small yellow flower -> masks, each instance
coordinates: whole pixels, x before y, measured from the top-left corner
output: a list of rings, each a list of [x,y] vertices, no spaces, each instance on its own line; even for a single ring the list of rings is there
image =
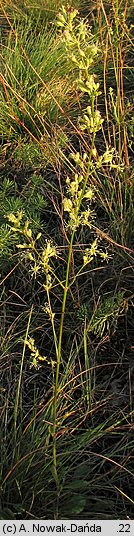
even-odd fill
[[[81,223],[84,225],[88,225],[89,223],[89,217],[91,216],[91,212],[89,208],[85,211],[83,213],[82,211],[81,219]]]
[[[64,198],[63,203],[64,211],[69,212],[70,213],[72,209],[73,205],[71,199],[67,198]]]
[[[28,337],[30,338],[25,341],[27,345],[31,351],[34,351],[34,347],[35,349],[34,344],[34,338],[30,337]]]
[[[48,241],[47,244],[42,253],[41,260],[41,264],[42,264],[44,269],[47,270],[48,270],[49,266],[49,260],[51,257],[55,257],[57,256],[56,254],[56,250],[55,246],[52,245],[51,241]]]
[[[48,304],[46,304],[46,306],[44,308],[44,312],[50,316],[48,317],[52,320],[54,320],[55,315],[54,311],[53,313],[52,311]]]
[[[36,262],[33,267],[32,265],[30,272],[31,271],[33,277],[34,274],[36,279],[36,275],[40,270],[40,265],[36,265]]]
[[[19,249],[24,249],[28,247],[29,246],[25,243],[23,244],[18,244],[15,246]]]
[[[90,251],[91,256],[96,256],[97,251],[97,247],[98,243],[97,245],[98,239],[95,239],[91,246]]]
[[[108,251],[104,252],[99,252],[100,258],[101,256],[104,260],[108,261],[109,258]]]
[[[84,198],[89,199],[87,200],[92,200],[93,198],[93,191],[90,187],[86,192],[84,196]]]
[[[30,253],[32,252],[28,252],[27,254],[27,258],[32,261],[34,261],[35,260],[32,254]]]
[[[97,153],[96,148],[93,148],[92,151],[92,156],[95,157],[97,156]]]
[[[83,262],[84,266],[90,262],[91,262],[91,261],[93,258],[93,256],[91,256],[90,251],[90,250],[91,249],[87,248],[86,247],[85,252],[83,256]]]
[[[30,367],[33,367],[38,368],[38,361],[46,361],[48,365],[49,363],[50,365],[50,360],[49,362],[46,356],[41,356],[39,352],[39,351],[35,345],[35,343],[34,338],[30,337],[25,341],[27,345],[31,352],[31,357],[32,361],[30,365]]]
[[[23,215],[23,214],[22,210],[21,210],[17,212],[17,218],[13,213],[9,213],[7,216],[7,219],[12,223],[16,226],[14,227],[20,227],[20,223],[22,219]]]

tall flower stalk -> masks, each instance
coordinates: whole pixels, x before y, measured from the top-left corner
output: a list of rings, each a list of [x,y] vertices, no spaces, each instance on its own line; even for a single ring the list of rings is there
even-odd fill
[[[58,404],[60,389],[60,382],[59,377],[62,358],[62,347],[64,323],[66,304],[68,293],[72,284],[77,278],[82,269],[91,262],[96,254],[100,255],[102,258],[107,259],[107,254],[98,249],[98,239],[94,240],[90,247],[84,250],[82,266],[71,281],[69,281],[70,271],[74,240],[76,232],[80,226],[87,226],[91,229],[93,216],[92,207],[92,203],[95,197],[95,190],[91,184],[91,176],[95,170],[95,166],[100,166],[103,161],[111,164],[113,154],[107,150],[101,158],[100,164],[96,153],[95,144],[96,133],[100,130],[103,121],[97,106],[97,98],[100,93],[98,83],[95,79],[95,75],[91,71],[91,67],[98,50],[97,45],[93,43],[93,38],[87,24],[82,20],[77,22],[77,10],[67,10],[63,6],[58,17],[57,24],[64,40],[67,52],[67,57],[71,58],[73,63],[76,68],[76,86],[78,91],[88,96],[88,105],[83,113],[78,120],[80,132],[87,132],[90,139],[90,149],[89,154],[82,152],[75,152],[70,154],[70,158],[74,163],[74,173],[66,177],[66,195],[63,196],[63,210],[67,215],[65,224],[69,234],[69,247],[65,279],[64,283],[57,275],[50,260],[58,255],[56,246],[52,244],[50,240],[46,241],[44,249],[40,252],[37,244],[41,234],[39,233],[35,239],[33,239],[29,221],[26,221],[23,226],[23,215],[21,211],[16,216],[11,213],[7,216],[13,230],[25,238],[25,242],[18,244],[18,248],[23,256],[25,255],[31,264],[32,275],[37,277],[39,272],[44,272],[46,281],[43,286],[47,297],[47,303],[44,309],[49,316],[52,328],[55,350],[55,362],[51,358],[49,362],[46,356],[41,356],[32,339],[26,341],[32,355],[34,361],[34,365],[38,365],[38,361],[45,359],[47,363],[51,363],[53,375],[53,396],[51,408],[51,418],[52,424],[49,428],[53,444],[53,466],[52,470],[57,490],[57,502],[60,492],[60,481],[58,473],[57,454],[57,418]],[[63,292],[59,331],[55,325],[55,315],[51,303],[51,290],[56,279]],[[87,32],[89,32],[91,40],[87,40]],[[88,398],[88,410],[90,402]]]

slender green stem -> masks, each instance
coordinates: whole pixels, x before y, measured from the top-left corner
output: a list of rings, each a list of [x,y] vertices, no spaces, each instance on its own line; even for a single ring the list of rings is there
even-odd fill
[[[69,250],[68,257],[65,286],[64,290],[62,306],[61,317],[59,334],[59,338],[57,356],[57,365],[56,369],[55,386],[54,391],[53,412],[53,473],[57,487],[57,491],[59,492],[59,480],[57,470],[57,453],[56,434],[56,430],[57,408],[57,402],[59,383],[59,371],[61,360],[61,346],[62,342],[63,326],[65,310],[67,295],[68,290],[69,272],[71,259],[73,242],[74,238],[75,230],[73,230],[71,237]]]
[[[58,351],[58,358],[56,374],[56,389],[57,391],[59,373],[59,369],[61,360],[61,348],[62,342],[63,326],[65,310],[67,295],[69,288],[68,284],[69,280],[69,274],[70,266],[72,251],[73,244],[75,232],[75,230],[73,230],[71,236],[69,249],[67,266],[66,275],[65,286],[64,290],[62,308],[60,326],[59,336]],[[78,216],[79,212],[83,198],[85,191],[85,190],[89,176],[89,170],[88,170],[86,174],[86,175],[78,205],[78,210],[77,214]],[[90,170],[90,164],[92,156],[92,151],[94,144],[95,136],[95,132],[92,140],[91,149],[89,163],[89,168]]]
[[[27,329],[26,330],[26,334],[24,342],[22,356],[20,370],[19,378],[17,388],[15,400],[14,411],[14,429],[15,447],[13,457],[14,458],[16,446],[17,428],[17,423],[18,407],[19,403],[20,393],[21,384],[23,367],[25,354],[26,346],[30,325],[33,310],[33,306],[32,304],[30,311],[28,319]]]
[[[117,107],[118,125],[118,130],[119,142],[118,140],[119,146],[118,144],[119,152],[119,156],[121,153],[121,133],[120,114],[120,94],[119,75],[119,0],[116,0],[115,18],[116,18],[115,22],[116,28],[116,76],[117,94]]]
[[[68,259],[66,273],[66,277],[63,298],[61,316],[59,334],[58,350],[57,357],[57,362],[54,393],[53,412],[53,473],[57,487],[57,491],[59,492],[59,480],[57,470],[57,452],[56,431],[57,409],[57,401],[59,386],[59,373],[61,361],[61,351],[63,331],[63,327],[65,312],[67,294],[70,287],[69,282],[69,275],[71,259],[73,243],[75,234],[75,229],[73,229],[71,236],[69,250],[68,255]],[[95,137],[95,133],[94,133],[92,141],[89,161],[88,170],[84,182],[78,206],[77,215],[78,216],[81,205],[85,191],[85,190],[89,176],[90,164],[92,156],[92,151],[94,144]]]
[[[88,355],[87,342],[87,320],[85,315],[84,330],[84,354],[85,358],[86,376],[86,395],[88,411],[89,409],[91,412],[92,406],[92,392],[91,377],[90,360]]]
[[[66,277],[64,290],[62,307],[61,316],[60,326],[59,335],[58,354],[59,359],[58,366],[57,374],[56,378],[58,381],[59,368],[61,357],[61,348],[62,340],[63,326],[65,310],[67,295],[68,290],[69,274],[71,258],[72,253],[72,249],[75,232],[73,229],[70,241],[70,243],[68,255],[68,260],[67,264]]]

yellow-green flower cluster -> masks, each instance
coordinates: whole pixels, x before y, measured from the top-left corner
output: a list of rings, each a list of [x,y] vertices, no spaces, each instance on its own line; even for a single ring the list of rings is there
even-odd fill
[[[103,166],[108,164],[110,169],[110,170],[115,169],[116,169],[122,173],[124,170],[124,162],[122,162],[120,161],[120,157],[117,152],[116,154],[115,148],[107,148],[105,152],[101,155],[99,156],[98,154],[96,161],[96,166],[97,168],[101,168],[103,164]]]
[[[95,257],[98,255],[104,260],[108,261],[109,258],[108,251],[102,252],[98,247],[98,238],[96,238],[93,242],[90,248],[86,248],[84,252],[83,259],[83,265],[85,266],[90,263],[93,259]]]
[[[97,239],[95,239],[90,248],[86,248],[83,256],[83,262],[84,266],[92,261],[95,256],[96,256],[98,248]]]
[[[23,226],[22,221],[23,215],[22,211],[18,211],[17,216],[11,213],[7,217],[8,219],[13,225],[12,229],[27,239],[27,241],[17,245],[18,249],[26,251],[23,254],[23,258],[30,260],[32,263],[31,268],[31,272],[36,278],[36,274],[40,272],[40,271],[44,271],[46,275],[46,289],[50,289],[52,284],[51,280],[50,269],[51,271],[50,263],[50,259],[57,256],[56,247],[52,244],[51,240],[47,240],[44,248],[40,254],[36,248],[36,244],[37,240],[41,237],[41,233],[39,233],[34,240],[32,236],[32,231],[30,227],[29,228],[30,223],[27,219]]]
[[[41,263],[45,271],[49,270],[49,268],[50,262],[49,262],[51,257],[55,257],[57,256],[56,251],[55,245],[54,247],[49,239],[46,243],[46,247],[43,249],[41,257]]]
[[[22,222],[23,214],[23,213],[21,210],[17,212],[17,216],[16,217],[13,213],[9,213],[7,216],[7,218],[13,225],[13,227],[11,227],[14,232],[20,232],[18,233],[22,235],[27,239],[27,243],[19,244],[16,246],[20,249],[26,249],[26,248],[30,249],[34,249],[35,247],[36,241],[41,237],[41,233],[38,233],[38,234],[34,240],[32,236],[32,231],[30,227],[29,228],[30,223],[29,220],[26,220],[23,226]]]
[[[25,341],[25,343],[28,347],[30,349],[31,355],[31,360],[30,367],[40,368],[39,367],[39,362],[44,361],[42,362],[47,362],[47,364],[49,364],[51,363],[46,356],[41,356],[38,349],[37,348],[35,344],[34,338],[30,337]]]
[[[70,33],[73,29],[73,21],[76,16],[78,12],[76,9],[71,10],[66,10],[64,6],[62,5],[61,9],[58,15],[57,24],[57,26],[63,30],[64,29],[66,29],[66,26],[70,31]]]
[[[78,152],[75,154],[71,152],[71,156],[80,169],[83,170],[84,173],[79,172],[74,174],[74,178],[67,177],[66,181],[67,187],[68,197],[64,197],[63,202],[63,207],[65,212],[68,212],[69,216],[69,226],[72,230],[76,230],[80,225],[86,225],[90,226],[90,224],[92,213],[91,209],[89,205],[92,201],[94,197],[94,191],[92,187],[87,185],[87,178],[86,174],[88,173],[87,168],[88,170],[88,158],[86,153],[83,154],[83,158]],[[81,210],[81,205],[85,200],[86,205],[84,209]]]
[[[82,131],[88,130],[90,133],[94,133],[100,130],[103,120],[99,111],[100,110],[94,110],[93,114],[90,106],[89,105],[86,109],[86,111],[87,113],[83,115],[84,116],[80,118],[80,126]]]
[[[101,94],[101,93],[99,90],[99,83],[97,82],[95,82],[95,74],[93,74],[87,73],[87,76],[85,80],[84,78],[83,80],[82,75],[81,72],[77,83],[77,88],[84,93],[87,93],[89,96],[90,97],[93,95],[97,97],[97,96]]]
[[[70,156],[79,167],[84,171],[85,169],[85,162],[87,162],[88,158],[88,156],[86,152],[85,151],[81,157],[80,152],[75,152],[77,153],[72,152],[71,154],[70,152]]]
[[[65,42],[68,55],[73,63],[76,67],[78,72],[78,76],[76,80],[77,88],[79,90],[88,93],[90,97],[92,94],[96,96],[100,94],[99,88],[99,84],[95,82],[95,75],[90,73],[90,68],[98,51],[98,45],[93,42],[93,37],[90,28],[87,23],[83,20],[76,24],[75,25],[74,20],[78,12],[76,9],[69,10],[62,6],[57,21],[57,25],[62,32],[63,36]]]
[[[27,258],[32,261],[34,262],[34,263],[31,268],[32,275],[33,274],[36,278],[36,274],[41,271],[45,272],[46,276],[46,286],[45,284],[43,285],[45,289],[45,290],[49,290],[51,288],[52,284],[52,280],[51,275],[49,272],[51,271],[50,260],[52,257],[56,257],[57,255],[55,245],[54,247],[49,239],[47,242],[46,240],[46,245],[41,254],[40,254],[36,251],[34,255],[29,252],[27,252]],[[37,261],[36,259],[37,256]]]
[[[17,216],[16,217],[13,213],[9,213],[7,216],[7,219],[14,225],[13,229],[14,231],[18,231],[18,229],[20,229],[21,224],[23,216],[23,212],[21,210],[17,212]]]
[[[49,305],[48,306],[48,302],[44,307],[43,309],[46,314],[48,315],[52,322],[52,320],[54,320],[55,315],[54,311],[53,313]],[[45,287],[44,284],[43,287]]]

